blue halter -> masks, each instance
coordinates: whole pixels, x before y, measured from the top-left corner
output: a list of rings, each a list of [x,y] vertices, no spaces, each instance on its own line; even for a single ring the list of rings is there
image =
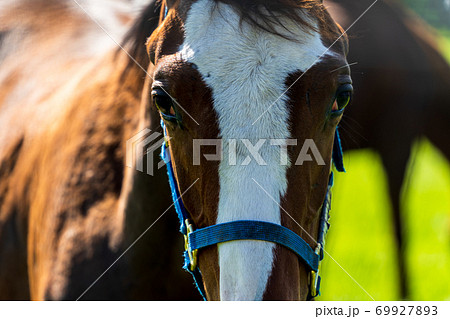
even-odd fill
[[[310,289],[308,299],[312,299],[320,294],[320,286],[319,265],[323,257],[323,250],[326,234],[329,228],[329,213],[331,205],[331,190],[333,183],[333,176],[331,172],[324,202],[321,209],[320,224],[317,246],[314,250],[298,235],[287,228],[277,224],[253,220],[242,220],[218,224],[195,230],[190,221],[190,217],[183,203],[178,185],[176,181],[167,142],[162,144],[161,156],[166,164],[169,182],[175,209],[180,222],[180,231],[185,237],[184,264],[183,268],[193,276],[195,284],[204,300],[207,300],[203,284],[202,276],[197,264],[197,258],[198,250],[206,247],[233,240],[258,240],[276,243],[284,246],[294,252],[309,269],[310,273]],[[342,151],[339,135],[336,129],[333,151],[333,162],[338,171],[344,171]],[[161,120],[164,136],[168,137],[165,125]]]

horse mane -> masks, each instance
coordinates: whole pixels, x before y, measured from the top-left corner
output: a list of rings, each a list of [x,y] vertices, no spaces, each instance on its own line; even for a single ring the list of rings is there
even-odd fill
[[[285,28],[280,18],[287,17],[305,28],[306,31],[318,31],[315,22],[326,25],[325,10],[323,5],[317,0],[214,0],[217,5],[221,3],[230,5],[237,11],[241,18],[241,25],[244,21],[263,30],[286,38],[286,35],[279,34],[276,27],[281,26]],[[122,45],[134,60],[145,69],[150,61],[147,54],[145,44],[147,40],[162,20],[161,12],[161,8],[166,7],[166,0],[152,0],[144,9],[125,36]],[[309,13],[318,20],[312,21],[307,15],[300,13],[303,11]],[[126,71],[130,68],[134,66],[134,61],[130,58]]]

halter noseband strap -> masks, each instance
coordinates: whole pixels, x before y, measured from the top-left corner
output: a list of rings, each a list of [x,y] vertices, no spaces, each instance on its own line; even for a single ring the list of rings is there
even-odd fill
[[[191,274],[198,289],[204,300],[207,300],[200,271],[197,264],[197,257],[198,249],[233,240],[261,240],[276,243],[284,246],[294,252],[307,267],[310,271],[310,287],[308,299],[312,299],[320,294],[320,286],[319,265],[323,257],[323,248],[325,244],[325,237],[329,227],[329,213],[331,206],[331,190],[333,183],[333,175],[331,171],[326,195],[321,210],[319,231],[316,249],[314,250],[298,235],[287,228],[280,225],[267,222],[251,220],[242,220],[219,224],[195,230],[193,225],[189,221],[189,215],[183,203],[177,182],[174,173],[167,142],[162,144],[161,155],[167,167],[168,178],[174,204],[180,223],[180,232],[184,235],[185,241],[184,264],[183,268]],[[342,159],[342,151],[337,129],[333,149],[333,160],[337,171],[344,171]],[[164,136],[168,137],[165,125],[161,120]]]

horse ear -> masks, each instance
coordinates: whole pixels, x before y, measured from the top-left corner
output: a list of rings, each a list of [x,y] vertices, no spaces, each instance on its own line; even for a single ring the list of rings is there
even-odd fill
[[[155,65],[156,54],[157,40],[156,42],[157,38],[153,32],[148,39],[146,44],[147,52],[151,62]],[[168,12],[168,10],[172,9],[177,3],[180,0],[165,0],[163,1],[158,1],[161,7],[160,15],[159,24],[164,20]]]
[[[147,53],[151,62],[151,63],[155,64],[156,54],[156,41],[153,40],[151,36],[147,41],[146,45],[147,49]]]
[[[165,3],[168,9],[170,9],[174,6],[177,1],[178,0],[166,0]]]

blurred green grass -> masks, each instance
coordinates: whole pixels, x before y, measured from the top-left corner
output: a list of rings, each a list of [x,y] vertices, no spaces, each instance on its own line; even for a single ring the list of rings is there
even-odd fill
[[[438,45],[442,53],[449,63],[450,63],[450,30],[448,29],[439,29],[437,35],[438,33]]]
[[[378,154],[369,150],[347,152],[344,157],[347,170],[346,174],[336,173],[331,215],[331,227],[327,240],[326,250],[330,254],[325,256],[322,266],[322,296],[317,300],[372,300],[368,293],[376,300],[400,300],[393,228],[391,218],[391,205],[387,190],[387,180]],[[407,244],[406,254],[410,275],[411,300],[450,300],[450,164],[440,152],[424,138],[414,145],[407,175],[410,179],[404,184],[402,199],[402,214],[404,218]],[[450,30],[441,29],[437,38],[442,53],[450,64]]]
[[[388,197],[386,176],[378,155],[370,150],[346,152],[345,157],[347,174],[336,173],[331,215],[331,226],[326,247],[328,254],[325,258],[322,267],[322,296],[319,300],[371,300],[368,293],[376,300],[399,300],[399,294],[390,201]],[[450,300],[450,165],[440,152],[427,141],[423,140],[415,144],[413,151],[414,159],[408,170],[410,178],[403,190],[403,215],[405,219],[408,245],[407,250],[407,261],[410,272],[409,282],[412,290],[411,300]]]

